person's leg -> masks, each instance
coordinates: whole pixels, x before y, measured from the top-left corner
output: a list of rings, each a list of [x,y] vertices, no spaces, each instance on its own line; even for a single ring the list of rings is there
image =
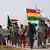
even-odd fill
[[[15,46],[17,42],[16,39],[17,41],[17,39],[15,37],[14,42]]]
[[[20,45],[20,41],[18,36],[17,39],[16,38],[18,45],[19,47]]]
[[[40,37],[40,44],[42,48],[44,47],[42,43],[44,39],[43,35],[42,34],[41,32]]]
[[[18,37],[16,35],[15,40],[15,45],[18,44]]]
[[[11,37],[9,35],[9,41],[11,45]]]
[[[1,41],[0,44],[1,46]]]
[[[25,41],[25,36],[23,36],[23,45],[25,49],[25,44],[26,46]]]
[[[38,49],[40,45],[40,34],[38,32],[38,41],[37,39]]]
[[[16,38],[15,45],[19,45],[17,46],[21,45],[19,44],[19,40],[20,39]]]
[[[50,43],[50,35],[49,38],[48,43]]]
[[[13,37],[11,40],[13,46]]]
[[[10,38],[10,43],[11,45],[12,41]]]
[[[12,38],[11,36],[12,41],[12,45],[13,45],[15,40],[13,39],[15,39],[14,36],[14,32],[12,32]]]
[[[46,45],[46,39],[44,39],[44,45]]]
[[[8,44],[8,40],[7,38],[7,42]]]
[[[33,37],[29,37],[30,47],[32,50],[33,46]]]
[[[37,39],[38,42],[37,44],[39,49],[40,44],[40,39],[38,37],[38,41]]]
[[[42,48],[45,48],[44,45],[42,45],[47,42],[45,40],[43,37],[39,37],[41,38],[40,41],[40,46],[41,44]],[[43,42],[43,44],[41,43]]]
[[[16,44],[15,43],[15,39],[13,37],[12,41],[12,45]]]
[[[30,44],[31,42],[31,46],[30,46],[32,50],[33,46],[33,40],[31,40]]]
[[[20,36],[20,42],[22,48],[22,36]]]
[[[18,41],[17,39],[18,46],[22,46],[20,44],[20,38],[18,34],[17,37]]]
[[[34,43],[35,39],[33,39],[32,43],[33,41],[33,46],[34,48]]]
[[[40,43],[41,47],[43,47],[42,42],[40,39]]]
[[[21,46],[20,41],[18,38],[18,46],[20,47]]]
[[[6,45],[6,42],[4,40],[3,45]]]
[[[46,47],[46,39],[44,37],[43,43],[44,43],[43,47]]]

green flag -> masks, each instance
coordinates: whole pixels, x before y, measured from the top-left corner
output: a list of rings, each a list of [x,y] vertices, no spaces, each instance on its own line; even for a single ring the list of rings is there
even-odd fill
[[[11,26],[11,20],[8,14],[8,26]]]

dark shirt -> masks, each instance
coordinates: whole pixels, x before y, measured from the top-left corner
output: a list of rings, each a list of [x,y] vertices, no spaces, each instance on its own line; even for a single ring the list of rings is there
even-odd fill
[[[0,36],[0,42],[4,42],[5,40],[3,36]]]

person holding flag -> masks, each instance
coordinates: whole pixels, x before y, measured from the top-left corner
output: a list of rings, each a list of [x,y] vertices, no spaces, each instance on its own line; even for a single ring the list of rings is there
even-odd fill
[[[29,44],[31,49],[33,49],[34,37],[35,31],[36,33],[34,25],[30,23],[28,23],[28,32]]]

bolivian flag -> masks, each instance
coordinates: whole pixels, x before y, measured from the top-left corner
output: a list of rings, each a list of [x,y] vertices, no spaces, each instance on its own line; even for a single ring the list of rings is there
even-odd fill
[[[34,9],[27,9],[29,8],[26,9],[27,15],[27,19],[30,20],[39,20],[40,14],[40,12],[38,12]]]

